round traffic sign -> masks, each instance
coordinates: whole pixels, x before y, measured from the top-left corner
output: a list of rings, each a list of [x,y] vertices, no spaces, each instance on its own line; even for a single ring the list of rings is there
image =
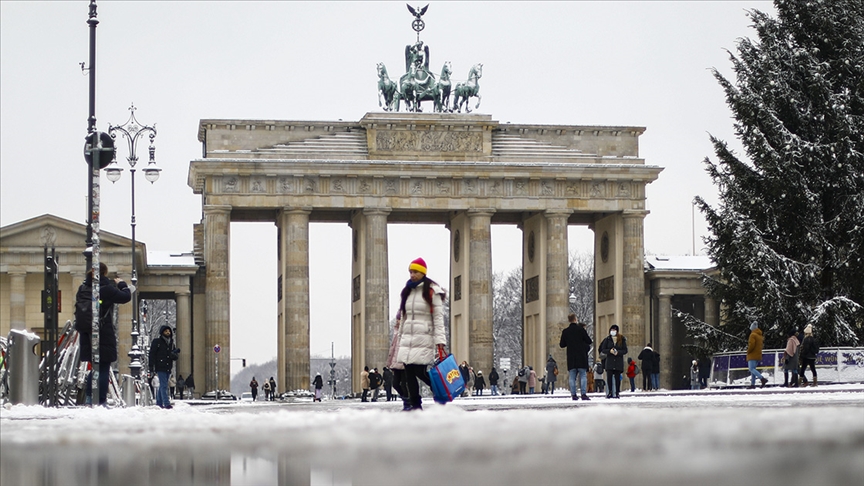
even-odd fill
[[[221,350],[221,346],[218,344],[213,347],[215,353],[219,353]]]

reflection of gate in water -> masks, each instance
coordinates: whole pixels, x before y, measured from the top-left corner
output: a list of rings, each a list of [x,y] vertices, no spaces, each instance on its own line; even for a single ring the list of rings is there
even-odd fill
[[[864,348],[858,347],[835,347],[820,349],[816,362],[816,368],[820,383],[847,383],[864,382]],[[712,358],[711,374],[709,380],[709,387],[720,388],[750,386],[750,376],[745,351],[735,352],[715,354]],[[778,385],[783,383],[783,349],[763,350],[762,358],[757,368],[771,384]]]

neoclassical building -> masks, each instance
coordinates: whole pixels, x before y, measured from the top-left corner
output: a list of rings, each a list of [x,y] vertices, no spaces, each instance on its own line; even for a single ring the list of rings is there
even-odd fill
[[[646,164],[637,151],[642,127],[501,124],[488,115],[369,113],[358,121],[200,120],[198,135],[203,156],[190,162],[188,185],[201,196],[203,219],[194,226],[194,252],[156,256],[139,243],[141,295],[177,300],[177,336],[185,350],[177,371],[195,374],[199,391],[216,388],[216,362],[207,358],[217,342],[230,357],[230,222],[271,221],[278,229],[278,298],[278,390],[309,387],[309,280],[308,235],[310,222],[341,222],[352,227],[352,268],[343,277],[352,281],[351,330],[353,370],[359,371],[364,363],[384,363],[387,354],[390,311],[387,227],[389,223],[440,224],[450,231],[451,352],[484,371],[494,366],[492,349],[491,224],[516,224],[523,232],[523,362],[541,370],[549,353],[562,363],[566,359],[557,342],[569,311],[567,226],[584,225],[595,233],[595,335],[602,336],[616,322],[636,350],[652,339],[664,357],[664,385],[672,387],[676,348],[676,320],[666,310],[679,295],[699,295],[699,269],[646,265],[644,257],[645,186],[655,180],[663,168]],[[39,300],[44,245],[52,244],[60,255],[63,310],[71,310],[74,291],[84,275],[84,226],[47,215],[0,228],[0,334],[12,328],[39,328],[42,322]],[[131,270],[130,240],[102,231],[103,258],[112,270],[128,275]],[[128,370],[129,306],[121,306],[119,370]],[[228,389],[229,359],[219,360],[219,388]],[[53,232],[53,244],[44,235]]]

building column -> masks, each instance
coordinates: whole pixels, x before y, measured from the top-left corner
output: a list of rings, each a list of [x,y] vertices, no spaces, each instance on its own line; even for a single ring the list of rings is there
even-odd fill
[[[309,375],[310,369],[309,346],[310,315],[309,302],[309,217],[311,210],[307,209],[285,208],[280,215],[280,237],[282,248],[281,274],[283,285],[281,296],[281,310],[284,326],[284,349],[277,350],[277,354],[284,354],[284,368],[277,371],[277,392],[309,388]]]
[[[717,308],[716,299],[705,296],[704,301],[704,311],[705,323],[715,328],[719,325],[717,317]]]
[[[644,346],[647,341],[645,336],[644,297],[645,292],[644,253],[644,236],[643,227],[644,219],[649,211],[625,211],[623,215],[623,250],[622,321],[623,327],[622,332],[628,341],[628,347],[635,347]]]
[[[17,329],[22,330],[26,328],[26,271],[9,271],[10,279],[10,329]]]
[[[491,229],[491,218],[495,211],[494,209],[471,209],[466,212],[468,217],[469,273],[469,323],[469,362],[474,369],[488,371],[494,366],[493,357],[493,313],[492,280]]]
[[[357,378],[365,365],[371,369],[377,367],[381,369],[385,365],[389,349],[389,281],[387,220],[391,210],[386,208],[371,208],[363,211],[366,223],[365,240],[364,324],[364,358],[359,368],[352,371]],[[405,262],[406,269],[409,262]]]
[[[550,210],[545,212],[547,227],[546,256],[546,288],[545,311],[546,317],[545,328],[545,352],[538,357],[542,361],[534,364],[536,370],[542,376],[539,366],[544,367],[549,355],[553,357],[559,365],[559,370],[566,370],[566,350],[558,346],[563,329],[569,325],[567,318],[569,311],[569,273],[568,220],[572,210]]]
[[[672,389],[672,378],[671,374],[673,359],[673,334],[672,319],[671,294],[661,292],[659,295],[658,315],[659,319],[658,337],[659,342],[655,344],[655,349],[660,355],[660,387],[668,389]],[[628,342],[628,346],[636,346],[636,343]]]
[[[190,296],[191,292],[188,290],[175,291],[176,310],[177,345],[181,350],[176,366],[176,373],[187,377],[192,367],[192,355],[193,353],[192,340]]]
[[[205,360],[204,381],[201,393],[217,389],[224,390],[230,389],[230,280],[229,276],[230,264],[230,230],[231,206],[223,205],[204,205],[204,247],[206,272],[206,350],[209,356]],[[222,348],[218,356],[218,384],[216,380],[217,371],[214,348],[217,344]]]

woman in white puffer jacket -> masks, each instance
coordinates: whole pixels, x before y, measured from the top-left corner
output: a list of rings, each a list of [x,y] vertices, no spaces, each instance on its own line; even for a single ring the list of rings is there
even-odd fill
[[[445,292],[439,285],[426,276],[427,269],[425,261],[421,258],[416,258],[409,266],[410,279],[401,293],[401,302],[396,324],[399,334],[398,348],[394,361],[405,365],[404,375],[405,391],[408,395],[408,402],[405,406],[405,410],[422,410],[418,379],[429,385],[427,368],[439,354],[443,355],[446,342],[443,315],[443,300]]]

